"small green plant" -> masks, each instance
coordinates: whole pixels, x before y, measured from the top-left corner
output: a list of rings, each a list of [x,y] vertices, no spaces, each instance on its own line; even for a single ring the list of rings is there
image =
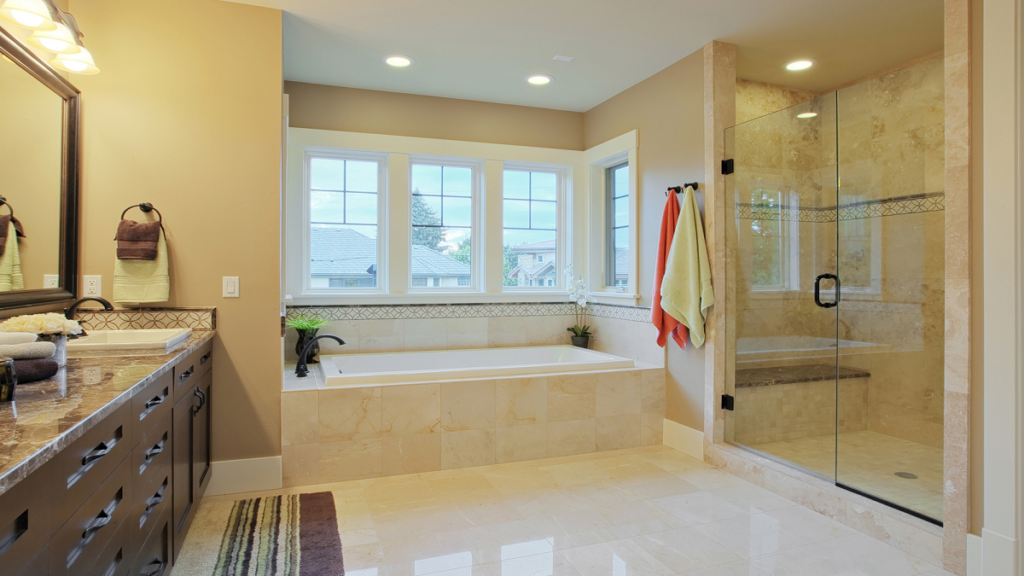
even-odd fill
[[[580,325],[574,325],[575,326],[566,329],[569,331],[575,336],[580,337],[589,337],[591,334],[589,325],[578,326]]]
[[[312,316],[303,316],[301,315],[286,319],[286,325],[297,330],[308,331],[315,331],[320,329],[329,324],[329,321],[325,319]]]

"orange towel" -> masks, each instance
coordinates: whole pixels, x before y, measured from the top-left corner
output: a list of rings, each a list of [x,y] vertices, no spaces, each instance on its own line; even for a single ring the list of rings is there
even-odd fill
[[[661,286],[665,271],[667,258],[673,239],[680,213],[680,206],[676,193],[670,193],[663,215],[654,284],[652,310],[652,322],[658,329],[657,344],[662,347],[666,347],[668,334],[671,333],[678,346],[682,349],[686,349],[688,332],[687,327],[665,312],[661,306]]]

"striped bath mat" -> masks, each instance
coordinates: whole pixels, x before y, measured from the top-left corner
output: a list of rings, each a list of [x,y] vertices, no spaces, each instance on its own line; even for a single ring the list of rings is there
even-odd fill
[[[333,495],[329,492],[252,499],[239,501],[234,504],[223,538],[214,576],[344,576],[342,549],[337,523]]]

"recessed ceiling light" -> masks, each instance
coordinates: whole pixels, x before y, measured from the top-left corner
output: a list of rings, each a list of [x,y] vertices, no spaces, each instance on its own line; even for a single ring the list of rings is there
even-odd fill
[[[410,57],[399,55],[393,55],[391,56],[387,56],[382,59],[385,63],[391,66],[401,68],[407,67],[415,63],[415,60]]]
[[[555,61],[564,62],[572,62],[574,59],[574,57],[568,56],[557,55],[553,57],[554,62]]]
[[[798,114],[797,113],[797,118],[803,119],[807,119],[815,117],[818,115],[816,112],[806,112]]]
[[[545,85],[549,83],[555,79],[549,75],[537,74],[539,75],[531,75],[526,77],[526,81],[531,84],[536,85]]]
[[[810,59],[802,59],[789,62],[785,66],[786,69],[792,71],[798,71],[805,70],[813,66],[817,63],[816,60]]]

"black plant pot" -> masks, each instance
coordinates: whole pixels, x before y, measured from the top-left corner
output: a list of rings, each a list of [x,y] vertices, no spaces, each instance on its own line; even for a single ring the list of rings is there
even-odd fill
[[[584,348],[588,348],[589,344],[590,336],[571,336],[571,341],[573,346]]]
[[[318,330],[308,330],[296,329],[298,336],[298,341],[296,347],[296,354],[301,355],[303,349],[309,341],[317,335]],[[318,343],[315,343],[309,350],[306,357],[306,365],[318,363],[318,361],[314,358],[320,353],[320,348]]]

